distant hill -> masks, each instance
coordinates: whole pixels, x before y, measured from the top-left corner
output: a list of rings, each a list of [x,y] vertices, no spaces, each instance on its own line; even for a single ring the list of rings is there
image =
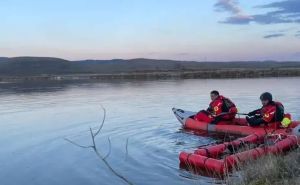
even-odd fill
[[[212,70],[216,69],[243,68],[282,68],[289,67],[287,68],[296,67],[300,67],[300,62],[281,62],[269,61],[259,62],[255,61],[243,62],[205,62],[185,61],[163,60],[143,59],[139,59],[123,60],[120,59],[116,60],[94,60],[76,61],[76,63],[96,71],[100,71],[123,72],[150,71],[170,71],[193,70]]]
[[[243,62],[206,62],[184,61],[165,60],[143,59],[143,58],[127,60],[118,59],[110,60],[92,60],[70,61],[58,58],[40,57],[20,57],[8,58],[2,57],[0,60],[0,76],[24,76],[47,75],[57,75],[80,74],[113,74],[126,73],[149,72],[163,72],[170,71],[168,72],[191,71],[211,71],[218,70],[241,69],[269,69],[271,70],[285,68],[300,68],[300,62],[281,62],[269,61],[259,62],[255,61]]]
[[[7,58],[7,59],[0,62],[0,74],[5,75],[30,75],[51,74],[59,74],[67,71],[65,70],[69,69],[71,64],[69,61],[57,58],[39,57],[15,57],[13,58]]]

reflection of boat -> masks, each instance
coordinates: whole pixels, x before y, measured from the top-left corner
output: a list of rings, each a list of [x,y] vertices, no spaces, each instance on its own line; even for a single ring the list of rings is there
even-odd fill
[[[248,126],[245,119],[239,118],[229,122],[221,122],[217,125],[213,125],[208,123],[197,121],[193,119],[194,112],[185,111],[180,109],[172,108],[173,112],[184,128],[197,131],[203,131],[241,135],[246,137],[237,139],[233,141],[215,145],[199,148],[192,153],[182,152],[180,153],[179,158],[182,166],[190,167],[202,170],[204,170],[213,174],[217,174],[221,175],[231,170],[236,167],[241,163],[244,163],[250,160],[269,154],[276,154],[287,151],[298,146],[300,142],[300,137],[299,137],[289,131],[293,128],[293,133],[299,133],[300,123],[295,121],[290,125],[290,129],[280,128],[276,128],[276,123],[260,127],[252,127]],[[271,142],[266,145],[266,138]],[[248,147],[252,144],[252,148]]]

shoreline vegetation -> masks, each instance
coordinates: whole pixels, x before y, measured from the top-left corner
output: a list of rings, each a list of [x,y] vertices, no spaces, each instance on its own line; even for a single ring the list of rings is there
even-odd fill
[[[65,74],[60,75],[54,74],[28,75],[20,76],[16,76],[0,75],[0,82],[11,81],[20,81],[43,80],[98,80],[121,79],[211,79],[234,78],[253,78],[276,77],[295,77],[300,76],[300,68],[296,68],[294,69],[278,69],[274,70],[270,69],[234,69],[223,70],[189,71],[177,71],[143,72],[120,73],[118,74]]]
[[[166,60],[138,59],[124,60],[120,59],[108,60],[93,60],[71,61],[57,58],[39,57],[18,57],[10,58],[0,57],[0,82],[21,81],[46,80],[98,80],[121,79],[181,79],[198,78],[202,79],[223,78],[249,78],[272,77],[291,77],[300,76],[300,62],[289,62],[263,61],[259,62],[255,61],[243,62],[206,62],[184,61]]]
[[[242,165],[241,170],[239,175],[233,178],[229,178],[226,184],[231,185],[300,185],[300,152],[299,148],[285,155],[268,155],[259,159],[250,161],[246,164]]]

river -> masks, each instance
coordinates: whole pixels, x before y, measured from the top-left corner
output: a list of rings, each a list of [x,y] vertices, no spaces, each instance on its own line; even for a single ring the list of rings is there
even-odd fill
[[[105,123],[100,133],[95,139],[98,150],[103,156],[109,152],[109,137],[111,142],[110,155],[106,158],[111,167],[134,184],[171,184],[175,185],[192,184],[205,184],[218,183],[217,179],[193,175],[179,168],[178,153],[184,150],[192,150],[199,146],[215,141],[215,138],[197,136],[183,130],[171,111],[172,107],[195,111],[206,108],[209,102],[209,92],[215,89],[220,91],[223,95],[232,99],[237,105],[240,112],[247,112],[260,106],[259,95],[266,90],[272,92],[276,100],[283,102],[287,112],[290,112],[295,120],[300,120],[300,78],[266,78],[262,79],[214,79],[164,80],[145,81],[139,80],[126,81],[80,82],[46,82],[6,83],[0,84],[0,185],[18,185],[22,184],[39,185],[88,185],[125,184],[123,180],[114,175],[92,149],[78,147],[68,142],[66,138],[82,145],[91,145],[92,141],[89,131],[90,126],[95,131],[102,121],[103,113],[101,106],[105,107],[107,113]]]

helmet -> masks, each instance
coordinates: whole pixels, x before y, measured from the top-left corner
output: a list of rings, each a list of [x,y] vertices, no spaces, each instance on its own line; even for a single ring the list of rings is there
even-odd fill
[[[260,99],[261,100],[267,100],[272,101],[272,94],[268,92],[265,92],[261,94]]]

